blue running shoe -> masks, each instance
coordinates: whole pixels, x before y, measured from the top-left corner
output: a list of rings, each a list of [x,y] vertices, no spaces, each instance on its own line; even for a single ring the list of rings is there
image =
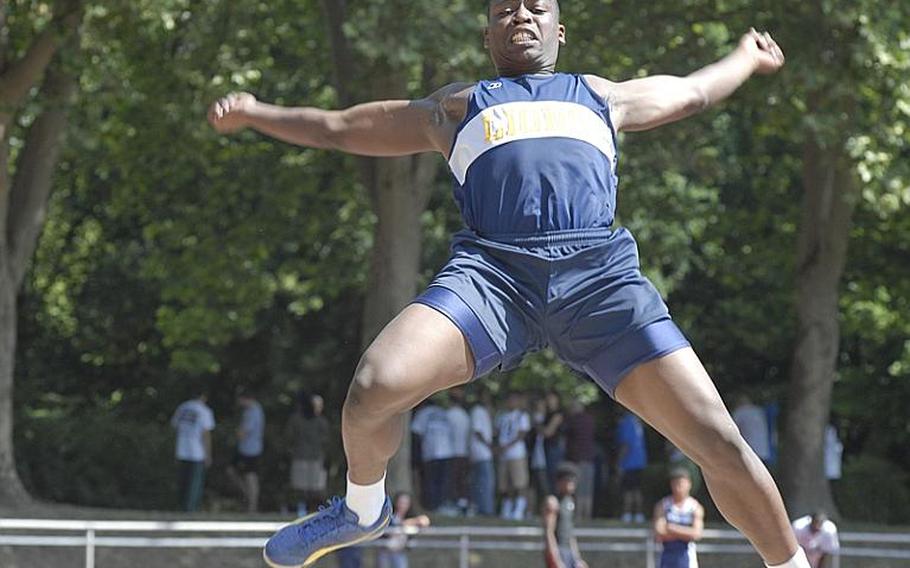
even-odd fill
[[[387,496],[380,518],[372,526],[364,528],[359,524],[357,515],[347,507],[343,498],[335,497],[317,512],[302,518],[276,532],[267,542],[263,552],[266,563],[273,568],[307,568],[324,556],[338,549],[375,539],[382,535],[391,518],[392,510],[391,500]]]

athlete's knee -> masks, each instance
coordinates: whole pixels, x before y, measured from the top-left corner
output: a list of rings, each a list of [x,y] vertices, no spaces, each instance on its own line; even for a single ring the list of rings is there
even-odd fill
[[[381,415],[399,412],[403,411],[414,394],[409,391],[407,384],[406,366],[390,358],[379,357],[369,352],[364,354],[359,363],[349,390],[345,406],[352,410],[369,415]]]
[[[693,451],[693,459],[705,470],[728,475],[733,475],[749,469],[751,465],[751,451],[735,425],[731,423],[721,423],[705,433],[697,446]]]

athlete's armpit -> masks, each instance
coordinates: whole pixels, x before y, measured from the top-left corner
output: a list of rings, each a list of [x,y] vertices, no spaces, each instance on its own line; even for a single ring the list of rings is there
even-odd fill
[[[708,100],[697,82],[689,78],[665,75],[656,76],[616,83],[596,76],[585,76],[593,89],[602,97],[609,106],[614,126],[618,131],[641,131],[650,129],[679,120],[697,113],[708,106]]]

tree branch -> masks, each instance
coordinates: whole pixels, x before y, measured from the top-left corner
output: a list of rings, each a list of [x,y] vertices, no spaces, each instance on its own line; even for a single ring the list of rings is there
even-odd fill
[[[9,144],[5,136],[4,130],[4,125],[0,122],[0,268],[4,271],[8,271],[8,245],[6,236],[7,214],[9,203],[9,170],[8,166],[10,150]],[[0,280],[6,275],[0,274]]]
[[[8,46],[9,42],[9,32],[6,21],[9,8],[8,3],[4,2],[0,4],[0,74],[1,76],[6,67]]]
[[[346,80],[344,75],[349,74],[356,76],[355,69],[356,65],[351,53],[351,49],[343,28],[347,15],[347,0],[321,0],[322,8],[326,18],[328,37],[330,44],[333,63],[333,82],[339,97],[339,102],[346,107],[354,104],[355,96],[350,81]]]
[[[352,106],[357,100],[357,94],[351,86],[352,82],[346,79],[347,75],[359,76],[356,72],[357,64],[351,52],[350,44],[344,32],[344,26],[347,16],[347,0],[321,0],[322,9],[325,16],[333,63],[333,83],[342,107]],[[377,160],[369,158],[359,158],[357,161],[362,183],[369,190],[371,200],[375,198],[375,187],[377,183]],[[377,209],[373,202],[373,210]]]
[[[57,50],[65,38],[75,31],[82,17],[81,1],[77,0],[61,0],[56,6],[53,20],[35,39],[21,58],[10,65],[0,76],[0,108],[13,108],[19,105],[33,87],[37,85]]]
[[[42,91],[45,101],[45,108],[29,129],[24,146],[19,157],[10,196],[6,233],[9,250],[9,263],[15,286],[19,288],[25,275],[28,262],[34,252],[46,218],[48,200],[53,184],[53,179],[67,124],[67,108],[76,88],[76,80],[65,71],[59,59],[48,70]]]

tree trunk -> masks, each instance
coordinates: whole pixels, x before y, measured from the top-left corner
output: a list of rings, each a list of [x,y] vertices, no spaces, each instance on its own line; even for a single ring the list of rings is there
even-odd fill
[[[18,158],[9,201],[6,223],[6,230],[10,253],[9,264],[13,282],[17,291],[21,286],[46,219],[48,199],[53,186],[53,176],[59,157],[67,124],[67,108],[75,91],[75,81],[58,62],[49,69],[41,90],[44,109],[28,130],[24,146]]]
[[[373,207],[377,217],[361,334],[362,345],[365,349],[388,322],[415,298],[422,248],[422,215],[426,207],[436,169],[436,157],[430,154],[411,157],[381,160],[376,163],[374,185],[371,192]],[[391,493],[413,490],[410,463],[410,451],[409,420],[405,420],[406,432],[400,449],[389,465],[387,475],[388,487]]]
[[[807,142],[804,152],[802,225],[798,243],[796,271],[798,327],[792,367],[783,445],[781,485],[792,514],[802,515],[820,507],[835,513],[830,487],[824,472],[824,431],[828,422],[839,347],[839,286],[845,265],[851,221],[858,194],[858,184],[849,162],[840,147],[822,148],[814,138]]]
[[[2,265],[0,272],[0,506],[11,508],[21,507],[30,500],[17,472],[13,448],[13,374],[16,345],[16,288],[9,270],[8,255],[4,254],[0,261]]]
[[[18,157],[15,177],[10,183],[8,166],[9,144],[7,127],[3,127],[3,137],[0,141],[0,242],[0,505],[16,507],[30,500],[18,476],[15,463],[13,436],[14,406],[14,374],[17,330],[16,299],[45,220],[47,200],[51,190],[53,173],[61,148],[67,122],[66,107],[75,88],[75,82],[58,63],[48,70],[42,90],[45,108],[29,129],[25,144]]]
[[[422,215],[427,206],[438,162],[436,156],[421,155],[411,157],[376,160],[362,159],[360,163],[361,178],[369,191],[373,210],[377,218],[364,311],[361,323],[361,344],[365,350],[387,323],[415,298],[422,248]],[[347,16],[346,0],[322,0],[321,4],[325,18],[333,59],[334,81],[341,105],[350,106],[362,98],[373,100],[408,98],[408,77],[382,63],[363,68],[355,57],[343,29]],[[406,434],[401,447],[389,466],[387,476],[389,491],[411,491],[413,487],[410,466],[410,436]],[[350,79],[351,75],[359,78],[355,84]]]

